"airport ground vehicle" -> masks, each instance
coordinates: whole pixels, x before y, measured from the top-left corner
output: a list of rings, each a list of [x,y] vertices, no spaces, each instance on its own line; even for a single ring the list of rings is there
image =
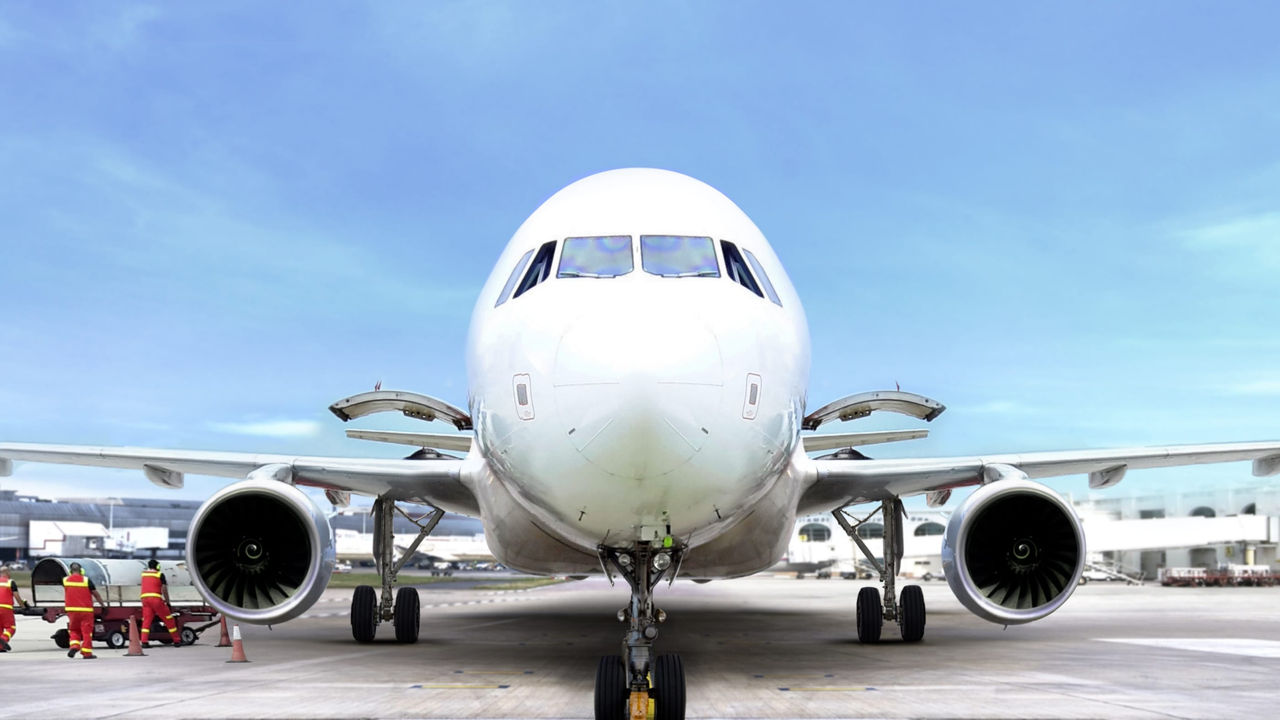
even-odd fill
[[[38,616],[51,623],[59,622],[64,615],[64,590],[61,584],[71,562],[79,562],[88,578],[92,580],[107,604],[107,611],[95,613],[94,640],[114,649],[124,648],[129,642],[129,619],[136,616],[140,621],[142,612],[139,598],[141,575],[146,563],[141,560],[74,558],[44,558],[35,565],[31,578],[31,606],[20,611],[25,615]],[[184,645],[195,642],[203,631],[218,624],[220,615],[198,595],[182,562],[161,562],[161,568],[168,580],[172,611]],[[158,617],[153,623],[151,638],[153,642],[169,643],[173,640]],[[64,649],[69,647],[69,637],[66,628],[59,628],[51,637],[57,646]]]

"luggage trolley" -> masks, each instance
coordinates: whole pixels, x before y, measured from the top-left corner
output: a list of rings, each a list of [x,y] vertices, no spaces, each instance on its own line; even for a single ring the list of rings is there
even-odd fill
[[[104,643],[108,648],[119,649],[128,646],[129,617],[136,617],[141,623],[141,573],[146,567],[146,561],[130,559],[63,558],[44,558],[34,566],[31,576],[31,607],[20,611],[26,615],[40,616],[49,623],[57,622],[65,615],[62,579],[69,574],[68,567],[74,561],[82,566],[84,575],[93,582],[106,603],[106,612],[95,611],[94,641]],[[165,574],[175,620],[184,644],[192,643],[206,630],[220,623],[218,613],[204,601],[192,583],[185,562],[161,561],[159,569]],[[152,642],[172,643],[172,639],[160,618],[155,618],[150,635]],[[60,628],[51,637],[57,646],[64,649],[70,647],[67,628]]]

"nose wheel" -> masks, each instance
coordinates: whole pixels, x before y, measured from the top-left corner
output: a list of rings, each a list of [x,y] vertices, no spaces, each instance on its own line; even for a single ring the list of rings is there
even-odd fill
[[[602,547],[598,549],[602,566],[612,584],[615,572],[626,580],[631,589],[631,603],[618,612],[618,619],[629,626],[622,643],[623,654],[602,657],[597,667],[594,702],[596,720],[643,720],[648,717],[651,699],[655,720],[684,720],[686,689],[682,659],[674,654],[653,656],[653,642],[658,634],[658,625],[665,620],[667,614],[654,606],[652,600],[653,589],[662,578],[669,575],[673,581],[679,566],[681,551],[664,543],[664,547],[656,548],[647,543],[638,543],[634,547],[623,549]]]

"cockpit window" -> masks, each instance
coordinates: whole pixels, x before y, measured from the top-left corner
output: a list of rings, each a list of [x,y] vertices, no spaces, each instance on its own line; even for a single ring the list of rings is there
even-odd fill
[[[556,244],[556,241],[550,241],[543,244],[539,249],[522,281],[512,298],[517,298],[541,282],[549,277]]]
[[[533,253],[533,250],[528,250],[520,259],[511,273],[494,307],[496,307],[504,303],[509,297],[512,290]]]
[[[648,273],[665,277],[719,277],[719,270],[712,239],[708,237],[659,235],[644,235],[640,238],[643,269]]]
[[[722,240],[721,244],[724,255],[727,276],[758,296],[764,297],[740,252],[733,243]]]
[[[631,235],[615,236],[571,237],[565,239],[561,253],[557,278],[587,277],[592,278],[609,278],[630,273],[634,268]]]
[[[763,267],[752,253],[746,248],[741,249],[747,261],[751,267],[769,299],[774,303],[781,306],[782,304],[776,292]]]

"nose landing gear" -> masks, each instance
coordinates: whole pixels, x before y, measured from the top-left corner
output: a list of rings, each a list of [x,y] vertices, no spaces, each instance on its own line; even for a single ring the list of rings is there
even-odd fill
[[[622,576],[631,588],[631,604],[618,612],[618,620],[628,624],[620,656],[610,655],[601,658],[597,670],[595,688],[595,720],[618,720],[647,717],[649,702],[652,697],[655,720],[683,720],[685,716],[685,682],[682,661],[678,655],[653,656],[653,642],[658,634],[658,624],[665,621],[666,613],[652,605],[653,588],[669,573],[673,580],[678,570],[682,552],[678,547],[657,547],[643,541],[628,549],[600,547],[598,551],[602,567],[612,584],[614,571]]]

